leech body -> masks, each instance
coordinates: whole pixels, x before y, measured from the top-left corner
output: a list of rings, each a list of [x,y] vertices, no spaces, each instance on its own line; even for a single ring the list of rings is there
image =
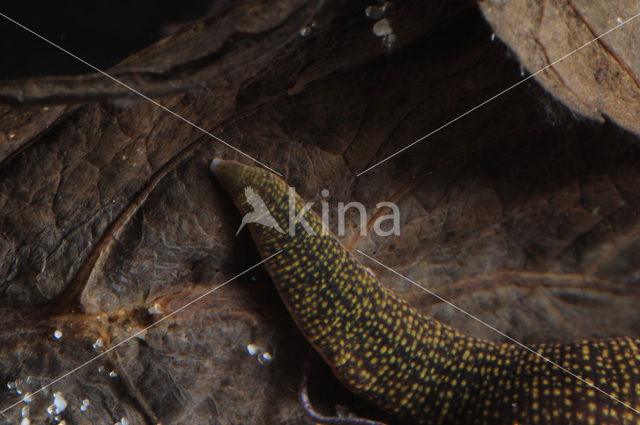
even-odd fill
[[[304,335],[332,368],[336,376],[351,390],[390,414],[416,424],[613,424],[640,424],[640,415],[614,399],[552,365],[540,357],[514,344],[494,343],[464,335],[449,326],[419,314],[408,304],[386,289],[331,235],[322,235],[322,222],[311,210],[303,216],[316,235],[310,235],[299,224],[293,236],[289,234],[289,189],[284,181],[263,170],[229,161],[213,161],[212,170],[243,215],[254,211],[244,195],[244,188],[250,186],[264,202],[284,233],[260,224],[248,224],[261,256],[266,257],[282,249],[266,266],[285,304]],[[640,410],[640,341],[629,337],[597,341],[585,341],[568,344],[538,344],[531,348],[636,410]],[[296,214],[303,208],[304,201],[296,196]]]

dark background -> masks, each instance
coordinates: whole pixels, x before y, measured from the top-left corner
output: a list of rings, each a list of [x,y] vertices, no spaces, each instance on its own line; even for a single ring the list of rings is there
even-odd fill
[[[194,20],[212,12],[230,2],[229,0],[186,0],[178,2],[161,2],[146,0],[140,1],[82,2],[67,1],[53,2],[3,2],[0,13],[4,14],[102,70],[107,69],[126,57],[165,36],[182,23]],[[0,16],[0,47],[3,57],[0,63],[0,80],[49,75],[75,75],[93,72],[85,65],[11,22]]]

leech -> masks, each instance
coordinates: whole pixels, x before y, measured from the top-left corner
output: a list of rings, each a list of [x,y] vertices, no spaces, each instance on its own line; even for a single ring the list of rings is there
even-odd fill
[[[391,415],[414,424],[502,425],[507,424],[611,424],[640,425],[640,340],[626,337],[561,344],[539,344],[526,347],[514,342],[498,343],[466,335],[430,317],[419,314],[413,307],[384,287],[333,235],[322,233],[322,221],[311,209],[301,216],[314,233],[307,233],[301,224],[289,229],[291,215],[298,216],[306,202],[294,193],[295,199],[289,199],[289,188],[283,180],[265,170],[229,161],[213,160],[212,170],[243,216],[255,211],[245,197],[245,188],[250,187],[282,229],[254,222],[247,225],[263,258],[283,250],[265,265],[285,305],[305,337],[328,364],[337,378],[351,391]],[[308,411],[314,412],[306,397],[302,399]]]

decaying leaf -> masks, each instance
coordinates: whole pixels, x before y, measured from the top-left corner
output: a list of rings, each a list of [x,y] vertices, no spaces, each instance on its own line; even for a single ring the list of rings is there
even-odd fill
[[[365,16],[366,2],[237,2],[126,59],[110,72],[169,109],[279,172],[308,200],[318,200],[322,189],[329,189],[328,203],[359,201],[366,205],[370,227],[380,201],[396,201],[401,211],[401,235],[391,237],[359,236],[359,215],[351,215],[344,245],[362,250],[525,343],[620,335],[638,336],[640,204],[640,145],[636,136],[609,124],[578,120],[532,80],[358,177],[359,173],[519,80],[519,63],[509,59],[505,45],[491,41],[491,32],[473,1],[396,3],[391,20],[398,41],[390,51],[372,31],[373,21]],[[208,163],[214,156],[251,162],[241,154],[99,74],[72,78],[54,77],[2,82],[0,119],[0,304],[3,314],[0,354],[0,382],[13,384],[0,393],[0,408],[19,403],[4,413],[5,423],[19,422],[24,391],[34,391],[99,354],[105,355],[33,396],[29,412],[32,423],[48,420],[53,393],[61,392],[68,404],[60,416],[69,423],[113,424],[125,417],[132,424],[281,424],[308,423],[296,396],[306,346],[262,269],[253,269],[172,316],[168,315],[260,261],[246,232],[235,236],[240,220],[230,200],[209,174]],[[422,310],[466,332],[496,340],[502,338],[415,287],[366,261],[386,284]],[[337,382],[311,383],[319,405],[334,409]],[[610,87],[599,109],[619,122],[604,106],[626,102],[617,87]],[[372,418],[378,413],[351,400],[347,407]],[[271,362],[247,352],[249,344],[274,358]],[[500,37],[509,42],[508,36],[488,17]],[[480,4],[485,15],[497,5]],[[548,25],[539,37],[552,37]]]
[[[480,0],[478,4],[497,35],[512,48],[529,71],[533,73],[553,64],[535,77],[547,90],[573,110],[581,114],[602,121],[605,117],[630,130],[640,134],[640,125],[637,118],[640,114],[640,58],[637,47],[640,40],[640,7],[636,1],[598,2],[585,0],[502,1],[494,0]],[[578,49],[577,53],[564,57]]]

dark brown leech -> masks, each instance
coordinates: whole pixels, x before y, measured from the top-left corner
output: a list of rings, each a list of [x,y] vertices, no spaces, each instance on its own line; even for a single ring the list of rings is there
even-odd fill
[[[265,264],[285,304],[304,335],[332,368],[335,374],[349,389],[388,412],[420,424],[640,424],[640,416],[624,405],[545,361],[540,357],[513,344],[491,342],[467,336],[433,319],[420,315],[404,301],[380,285],[352,255],[331,235],[323,235],[321,221],[313,211],[306,211],[304,218],[316,235],[308,234],[299,223],[293,235],[289,233],[289,189],[284,181],[263,170],[234,162],[217,160],[212,163],[212,170],[243,215],[255,211],[247,200],[244,188],[250,187],[261,199],[284,232],[261,224],[248,224],[261,256],[266,257],[282,249],[282,253]],[[635,409],[640,411],[640,341],[631,337],[596,341],[584,341],[568,344],[542,344],[531,347],[537,352]],[[301,211],[305,202],[295,194],[295,215]]]

